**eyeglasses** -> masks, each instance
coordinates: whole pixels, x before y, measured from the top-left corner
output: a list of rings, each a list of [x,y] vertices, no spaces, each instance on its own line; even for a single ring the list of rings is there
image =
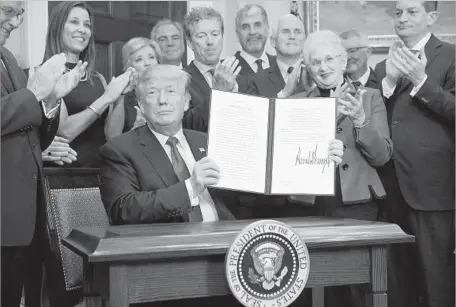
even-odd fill
[[[323,60],[321,59],[315,59],[311,60],[310,65],[312,68],[319,69],[321,66],[323,62],[328,66],[330,66],[334,64],[336,59],[337,58],[341,56],[340,53],[339,55],[331,56],[326,56]]]
[[[368,48],[368,46],[358,46],[360,47],[356,47],[350,48],[346,50],[348,54],[352,54],[357,52],[362,49]]]
[[[20,20],[24,19],[23,18],[23,13],[26,11],[22,8],[16,8],[8,6],[0,6],[0,8],[8,19],[17,18]]]

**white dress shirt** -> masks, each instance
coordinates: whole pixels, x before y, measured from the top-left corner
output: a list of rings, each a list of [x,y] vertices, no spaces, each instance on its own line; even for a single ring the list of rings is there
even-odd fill
[[[211,221],[215,221],[219,220],[219,219],[215,205],[207,189],[206,189],[199,195],[194,195],[192,187],[190,183],[190,179],[186,179],[185,183],[191,203],[191,206],[200,206],[201,211],[204,222]],[[173,136],[178,139],[178,143],[176,147],[181,155],[187,167],[190,174],[192,174],[195,162],[196,162],[190,147],[187,141],[182,129],[181,129]],[[159,142],[164,149],[170,161],[172,161],[171,154],[171,147],[168,145],[166,143],[169,137],[159,133],[155,131],[149,128],[156,137]]]
[[[277,58],[277,63],[282,76],[286,84],[290,75],[288,72],[289,67],[292,66],[293,68],[293,72],[295,69],[299,69],[301,64],[301,59],[298,59],[294,64],[290,65],[283,62],[278,59]]]
[[[201,73],[207,82],[210,88],[213,88],[213,76],[210,72],[210,70],[215,69],[216,65],[207,65],[200,62],[196,60],[194,60],[194,63],[197,68]]]
[[[369,67],[368,67],[366,72],[359,78],[357,79],[359,80],[355,80],[351,79],[348,75],[348,79],[350,83],[352,83],[358,81],[360,82],[362,86],[365,86],[368,80],[370,75],[370,71]]]
[[[260,58],[257,58],[249,54],[243,50],[240,51],[240,56],[246,61],[255,73],[258,72],[258,65],[256,61],[259,59],[263,60],[262,61],[262,65],[263,69],[266,69],[270,67],[269,59],[265,51],[263,53]]]
[[[431,37],[431,33],[430,32],[425,36],[414,46],[409,50],[417,51],[421,51],[425,46],[428,42]],[[386,98],[390,98],[393,94],[396,87],[397,86],[391,87],[389,86],[384,78],[382,81],[382,84],[383,94]],[[421,83],[416,86],[413,87],[410,93],[411,98],[412,96],[413,98],[416,94],[421,88],[424,83],[427,79],[427,75],[425,75],[425,76],[421,82]]]

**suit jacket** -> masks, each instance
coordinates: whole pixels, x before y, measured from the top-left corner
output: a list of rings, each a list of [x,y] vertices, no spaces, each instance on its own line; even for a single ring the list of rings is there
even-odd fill
[[[189,90],[190,92],[191,98],[189,110],[185,112],[183,120],[183,127],[189,129],[195,130],[203,132],[207,132],[209,123],[209,116],[211,89],[205,78],[196,66],[193,60],[184,70],[191,75],[191,82]],[[247,87],[247,82],[245,76],[238,75],[237,80],[239,92],[245,92]]]
[[[58,128],[59,120],[59,113],[52,119],[46,119],[41,106],[32,92],[26,89],[27,77],[23,70],[19,67],[15,58],[6,48],[0,46],[0,52],[7,71],[1,68],[1,167],[1,246],[25,246],[30,243],[34,234],[37,213],[38,195],[43,193],[40,179],[42,175],[42,163],[41,152],[49,146],[53,139]]]
[[[397,86],[394,93],[389,99],[385,99],[392,139],[395,145],[395,149],[393,157],[397,177],[400,189],[408,205],[417,210],[431,211],[454,210],[455,198],[455,167],[454,163],[455,149],[454,121],[455,117],[455,46],[441,41],[432,35],[425,47],[425,52],[427,60],[426,69],[427,79],[416,95],[412,98],[410,94],[413,84],[405,79],[401,86]],[[381,81],[386,75],[385,60],[377,65],[375,69],[378,80],[378,85],[381,91]]]
[[[377,81],[377,77],[375,71],[371,68],[369,67],[370,72],[369,77],[365,85],[365,87],[370,88],[376,89],[378,88]]]
[[[115,138],[100,148],[101,167],[100,171],[101,179],[100,186],[101,196],[111,223],[116,224],[132,224],[162,222],[177,222],[188,221],[186,218],[191,208],[187,190],[184,182],[179,182],[168,156],[155,136],[146,125],[130,131]],[[229,205],[235,205],[236,196],[233,192],[209,189],[220,219],[234,219],[233,213],[223,204],[222,199]],[[196,161],[201,159],[207,151],[207,135],[197,131],[183,129]],[[199,148],[205,148],[204,153]]]
[[[261,72],[255,74],[251,74],[247,79],[248,86],[246,92],[247,94],[266,97],[273,98],[277,97],[277,95],[285,86],[285,82],[277,63],[277,61],[274,57],[273,61],[270,61],[270,67],[266,69]],[[300,81],[295,91],[297,93],[305,92],[305,90]]]
[[[367,91],[363,94],[363,105],[366,116],[366,122],[369,121],[367,125],[359,129],[354,128],[351,120],[347,117],[343,115],[338,118],[336,134],[336,138],[342,141],[345,149],[342,162],[338,166],[339,170],[341,189],[343,204],[349,204],[364,203],[369,201],[373,198],[384,198],[386,195],[384,188],[375,168],[381,166],[390,161],[393,151],[393,145],[389,135],[386,112],[383,100],[378,89],[363,88]],[[321,97],[320,90],[316,87],[309,93],[302,93],[291,96],[290,98]],[[308,202],[313,202],[314,198],[302,197],[298,196],[297,199],[304,199]]]
[[[239,60],[239,66],[241,66],[241,70],[239,74],[244,76],[248,76],[254,74],[255,74],[255,72],[242,56],[241,57],[240,51],[237,51],[234,56]],[[276,57],[266,53],[267,56],[270,64],[276,61]]]

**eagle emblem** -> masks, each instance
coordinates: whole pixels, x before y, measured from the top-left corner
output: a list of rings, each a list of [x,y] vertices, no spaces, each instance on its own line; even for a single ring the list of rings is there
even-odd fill
[[[269,241],[265,241],[253,247],[250,252],[254,265],[255,271],[250,267],[248,275],[251,284],[260,284],[266,290],[272,290],[275,286],[279,287],[282,280],[288,272],[288,268],[286,266],[281,270],[284,253],[283,247],[276,243]],[[280,275],[278,277],[277,275],[281,269]]]

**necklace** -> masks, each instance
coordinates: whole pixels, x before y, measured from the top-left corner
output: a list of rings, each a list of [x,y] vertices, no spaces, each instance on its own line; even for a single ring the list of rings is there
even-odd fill
[[[80,79],[81,82],[87,81],[87,71],[85,71],[83,76]],[[71,71],[71,69],[69,69],[69,68],[65,66],[65,70],[64,74],[65,74]]]

